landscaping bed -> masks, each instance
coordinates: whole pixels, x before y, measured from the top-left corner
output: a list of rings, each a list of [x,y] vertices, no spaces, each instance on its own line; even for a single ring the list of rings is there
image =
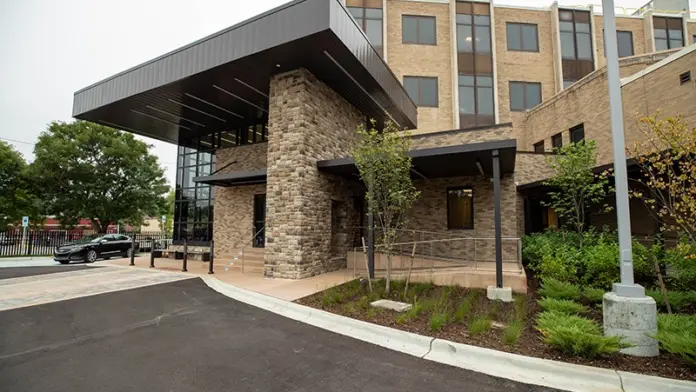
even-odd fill
[[[430,283],[413,283],[404,297],[405,281],[393,281],[390,295],[384,295],[384,280],[373,281],[374,289],[371,294],[364,283],[356,280],[298,300],[295,302],[337,314],[397,329],[456,342],[524,355],[573,363],[684,380],[696,381],[696,370],[680,357],[663,351],[658,357],[642,358],[615,353],[584,356],[568,354],[544,341],[545,337],[538,329],[539,317],[543,310],[538,302],[542,297],[537,287],[532,287],[527,295],[516,295],[513,303],[505,303],[487,300],[485,290],[463,288],[456,286],[436,286]],[[601,328],[602,317],[601,302],[597,303],[597,293],[588,293],[579,297],[575,306],[582,305],[581,315]],[[374,308],[369,303],[380,298],[390,299],[415,304],[410,311],[402,313]],[[567,302],[560,301],[545,302],[545,306],[568,307]],[[599,335],[599,346],[612,345]],[[546,297],[550,297],[547,287]]]

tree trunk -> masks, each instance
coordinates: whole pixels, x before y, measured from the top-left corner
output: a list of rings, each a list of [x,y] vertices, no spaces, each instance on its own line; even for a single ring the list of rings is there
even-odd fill
[[[655,271],[657,275],[659,284],[663,298],[664,303],[668,312],[668,314],[672,314],[672,310],[669,301],[666,288],[661,271],[657,257],[653,252],[651,252],[653,258]]]
[[[387,264],[386,277],[385,294],[389,295],[390,291],[391,268],[392,259],[392,256],[390,247],[388,247],[387,250]]]
[[[411,273],[412,271],[415,254],[415,253],[417,245],[414,241],[412,253],[410,259],[410,263],[405,285],[404,293],[403,297],[405,302],[407,300],[407,296],[410,280]]]

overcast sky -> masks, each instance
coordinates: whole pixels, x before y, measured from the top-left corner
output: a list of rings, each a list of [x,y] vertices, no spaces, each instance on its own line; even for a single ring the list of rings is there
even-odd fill
[[[81,88],[239,22],[286,2],[288,0],[117,0],[0,0],[0,101],[0,138],[16,140],[12,144],[29,160],[33,159],[33,142],[52,120],[71,121],[73,93]],[[166,169],[169,181],[173,185],[176,157],[175,146],[148,139]],[[495,3],[534,6],[549,6],[551,0],[500,0]],[[648,0],[616,0],[616,6],[637,8]],[[565,0],[561,4],[572,5],[592,2]],[[696,10],[696,0],[691,0],[691,9]]]

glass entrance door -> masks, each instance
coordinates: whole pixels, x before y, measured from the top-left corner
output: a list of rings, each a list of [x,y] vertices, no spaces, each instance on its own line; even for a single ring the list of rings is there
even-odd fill
[[[253,231],[252,235],[256,234],[253,241],[253,247],[260,248],[265,247],[265,229],[266,207],[266,194],[260,194],[258,195],[254,195],[253,227]]]

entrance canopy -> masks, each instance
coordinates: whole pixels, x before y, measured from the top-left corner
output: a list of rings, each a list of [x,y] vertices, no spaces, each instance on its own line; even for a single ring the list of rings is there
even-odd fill
[[[410,151],[409,154],[412,158],[412,173],[414,178],[436,178],[466,176],[484,175],[489,177],[493,176],[493,158],[496,150],[499,154],[500,174],[509,174],[514,172],[516,152],[516,139],[503,140],[415,150]],[[359,173],[354,160],[350,158],[343,158],[339,159],[317,161],[318,170],[347,177],[358,177]]]
[[[373,47],[340,0],[296,0],[75,92],[72,116],[176,144],[181,139],[227,131],[257,123],[268,118],[270,78],[276,74],[304,67],[368,116],[380,120],[392,120],[402,128],[416,128],[416,107],[399,81]]]

